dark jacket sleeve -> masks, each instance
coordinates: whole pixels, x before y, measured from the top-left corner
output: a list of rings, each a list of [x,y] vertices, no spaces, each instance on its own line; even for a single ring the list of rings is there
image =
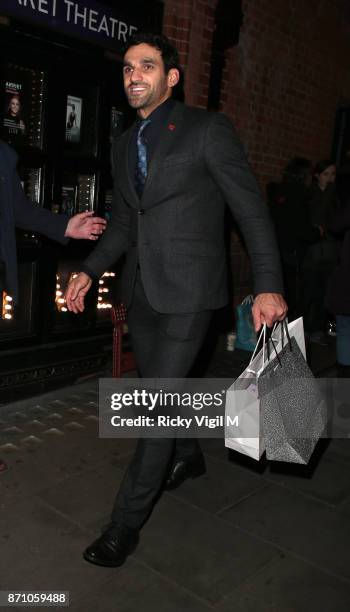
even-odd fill
[[[283,285],[279,254],[272,223],[267,206],[263,200],[259,187],[248,162],[239,139],[229,119],[220,114],[212,114],[207,131],[205,149],[207,166],[223,195],[243,235],[252,264],[254,287],[254,293],[271,292],[283,293]]]
[[[14,169],[13,178],[13,204],[15,225],[22,229],[41,233],[49,238],[65,244],[70,240],[64,236],[68,221],[68,217],[64,215],[58,215],[33,204],[25,195],[21,186],[19,176]]]

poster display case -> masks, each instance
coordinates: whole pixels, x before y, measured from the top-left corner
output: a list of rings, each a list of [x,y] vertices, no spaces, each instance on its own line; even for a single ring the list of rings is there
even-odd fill
[[[42,204],[42,197],[43,189],[42,191],[43,179],[43,168],[31,168],[23,167],[20,173],[21,183],[25,193],[28,198],[34,203],[38,205]]]
[[[39,149],[43,147],[43,136],[44,98],[46,83],[46,75],[43,70],[27,67],[13,63],[8,63],[1,69],[2,127],[2,138],[10,144],[20,146],[28,146]]]
[[[75,174],[71,172],[64,172],[63,176],[62,193],[62,202],[60,211],[70,217],[80,212],[93,211],[96,209],[96,178],[95,174]]]
[[[25,35],[12,29],[3,30],[0,23],[0,137],[18,153],[18,171],[24,192],[33,203],[53,212],[71,217],[80,212],[91,211],[110,220],[112,197],[112,179],[110,171],[111,144],[122,132],[129,122],[122,87],[122,67],[106,58],[103,50],[99,53],[84,46],[72,50],[66,40],[59,40],[58,44]],[[91,252],[97,243],[84,240],[71,240],[63,246],[40,235],[19,230],[17,234],[17,255],[19,275],[19,305],[14,307],[12,295],[4,295],[0,303],[0,386],[3,394],[14,387],[51,385],[56,377],[82,376],[103,366],[111,357],[112,332],[111,309],[118,299],[115,289],[119,271],[112,267],[93,286],[88,296],[85,312],[78,316],[67,311],[64,296],[69,276],[80,269],[81,263]]]

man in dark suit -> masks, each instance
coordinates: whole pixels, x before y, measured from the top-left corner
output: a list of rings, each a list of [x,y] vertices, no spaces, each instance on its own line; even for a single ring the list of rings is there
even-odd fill
[[[33,204],[26,197],[21,186],[20,180],[16,170],[17,156],[14,150],[5,143],[0,140],[0,299],[4,290],[11,295],[15,304],[18,296],[17,263],[15,232],[15,227],[41,233],[52,239],[64,244],[68,243],[69,238],[96,240],[104,230],[106,223],[104,219],[92,216],[91,212],[78,214],[70,219],[64,215],[58,215]],[[0,473],[6,469],[6,464],[0,460]]]
[[[265,322],[269,325],[285,316],[287,308],[282,295],[282,285],[278,252],[268,213],[237,136],[229,120],[222,115],[188,107],[172,100],[171,94],[180,77],[177,51],[164,36],[138,34],[129,41],[124,57],[124,87],[130,105],[137,110],[138,120],[114,145],[112,153],[115,188],[112,219],[99,245],[84,263],[82,271],[70,285],[66,294],[68,309],[78,313],[84,309],[84,299],[93,279],[98,277],[125,252],[126,258],[122,281],[122,296],[128,311],[128,324],[141,377],[156,378],[186,378],[203,341],[212,313],[227,302],[224,232],[224,209],[227,202],[243,233],[252,262],[255,294],[253,313],[256,330]],[[205,470],[204,460],[197,441],[180,438],[139,439],[135,454],[127,470],[114,505],[111,523],[101,536],[83,553],[86,561],[105,566],[120,566],[137,544],[139,530],[149,515],[162,488],[174,489],[187,478],[201,475]]]

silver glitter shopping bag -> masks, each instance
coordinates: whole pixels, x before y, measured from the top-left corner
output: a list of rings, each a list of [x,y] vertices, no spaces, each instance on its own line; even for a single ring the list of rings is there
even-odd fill
[[[225,446],[240,453],[259,461],[265,450],[265,442],[263,432],[262,414],[258,392],[258,379],[268,362],[268,356],[271,352],[273,341],[277,353],[282,349],[285,343],[281,324],[275,325],[272,331],[270,342],[270,349],[268,350],[266,337],[267,329],[265,324],[262,329],[249,365],[233,383],[226,393],[225,414]],[[295,338],[303,354],[305,355],[305,346],[303,324],[303,320],[300,318],[288,324],[288,331],[290,336]],[[262,349],[258,350],[262,341]],[[234,425],[229,424],[234,422]]]
[[[308,463],[318,440],[324,434],[327,421],[326,403],[318,387],[316,380],[307,364],[295,339],[289,337],[286,323],[282,323],[286,339],[284,345],[267,364],[258,379],[258,389],[263,422],[263,430],[266,448],[266,457],[270,460],[304,464]]]

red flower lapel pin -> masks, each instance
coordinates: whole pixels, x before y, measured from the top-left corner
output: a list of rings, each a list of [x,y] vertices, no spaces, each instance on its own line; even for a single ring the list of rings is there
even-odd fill
[[[174,131],[176,128],[175,124],[171,123],[168,125],[168,129],[171,131]]]

